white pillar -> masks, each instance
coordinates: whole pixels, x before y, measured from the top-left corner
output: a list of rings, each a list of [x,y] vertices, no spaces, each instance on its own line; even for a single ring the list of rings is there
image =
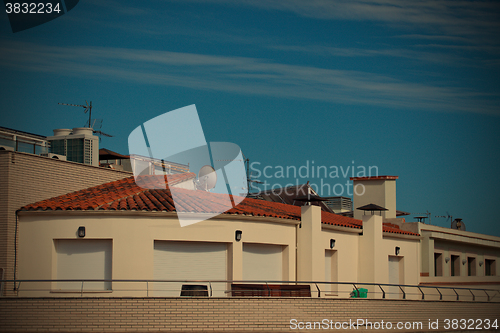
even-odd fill
[[[301,206],[301,225],[298,230],[297,241],[297,281],[323,281],[325,274],[324,260],[325,254],[325,245],[321,243],[321,208],[317,206],[312,205],[310,206]]]

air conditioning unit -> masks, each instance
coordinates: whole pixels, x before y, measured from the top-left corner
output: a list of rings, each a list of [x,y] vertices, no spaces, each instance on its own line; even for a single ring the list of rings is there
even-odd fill
[[[39,155],[41,156],[51,158],[62,160],[66,161],[67,160],[66,156],[58,154],[50,153],[43,153]]]
[[[8,146],[0,145],[0,151],[3,150],[11,151],[15,151],[15,148],[13,147]]]

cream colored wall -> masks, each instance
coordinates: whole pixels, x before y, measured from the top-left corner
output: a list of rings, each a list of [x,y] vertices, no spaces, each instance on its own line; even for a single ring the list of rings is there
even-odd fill
[[[78,226],[86,226],[86,239],[112,239],[112,279],[152,280],[154,271],[154,240],[210,242],[221,242],[228,244],[227,280],[243,280],[243,243],[275,244],[283,246],[283,271],[282,280],[299,281],[325,281],[325,250],[337,251],[337,282],[365,282],[388,283],[388,257],[394,254],[394,246],[400,246],[405,284],[418,284],[418,240],[406,239],[382,233],[382,218],[378,216],[365,216],[363,235],[358,235],[362,230],[325,225],[320,223],[321,209],[315,206],[304,206],[301,227],[298,227],[298,221],[256,217],[246,217],[222,215],[217,218],[184,227],[180,226],[175,214],[162,212],[149,213],[143,212],[75,212],[20,212],[19,247],[19,279],[57,279],[57,266],[54,239],[77,239]],[[146,283],[128,282],[113,282],[113,291],[104,296],[146,296]],[[67,293],[55,292],[49,293],[50,286],[46,283],[30,284],[24,282],[19,295],[42,296],[67,296]],[[321,294],[327,296],[348,297],[353,285],[344,285],[335,289],[338,293]],[[239,243],[235,239],[235,230],[242,230],[242,239]],[[22,292],[27,289],[41,289],[45,292]],[[85,296],[102,296],[102,293],[86,293]],[[335,239],[335,247],[330,249],[330,239]],[[311,288],[314,296],[317,288],[313,284]],[[319,285],[321,290],[330,289],[323,285]]]
[[[358,268],[359,248],[358,244],[359,240],[359,234],[362,230],[356,229],[346,228],[342,231],[329,229],[329,225],[323,225],[321,238],[320,239],[320,244],[322,248],[323,264],[324,266],[324,259],[327,250],[330,250],[330,239],[335,239],[335,245],[332,251],[336,251],[337,255],[337,282],[347,282],[358,281]],[[333,290],[336,292],[326,292],[321,295],[327,297],[331,296],[348,297],[354,286],[350,285],[342,285],[334,286],[320,285],[321,290]],[[324,274],[320,280],[321,282],[324,278]]]
[[[384,217],[389,218],[396,218],[396,181],[394,180],[386,180],[385,183],[385,206],[383,206],[389,210],[385,212],[385,213]]]
[[[388,209],[388,211],[382,211],[381,217],[390,218],[396,218],[396,180],[353,180],[353,204],[354,218],[361,219],[364,214],[362,210],[357,210],[358,207],[372,203]],[[366,213],[371,214],[371,211]]]
[[[321,211],[320,207],[311,205],[301,207],[302,215],[301,226],[297,231],[298,246],[297,247],[297,281],[325,281],[325,258],[327,250],[336,251],[337,265],[338,266],[336,282],[344,282],[357,281],[358,240],[359,234],[361,230],[357,229],[333,227],[328,225],[320,224]],[[343,297],[348,297],[349,293],[352,289],[352,285],[331,287],[329,284],[318,284],[322,297],[338,296]],[[317,288],[315,284],[311,284],[311,288],[313,296],[317,296]],[[330,239],[335,239],[335,247],[330,250]],[[335,289],[335,293],[330,291]]]
[[[489,236],[470,232],[459,231],[435,226],[421,224],[421,232],[423,237],[422,244],[422,250],[423,256],[427,259],[422,261],[422,275],[419,282],[427,284],[434,283],[465,286],[470,285],[477,288],[490,286],[496,288],[500,288],[500,274],[498,270],[500,259],[500,237]],[[484,259],[491,259],[496,260],[497,266],[496,276],[485,276],[485,270]],[[443,276],[435,276],[434,265],[434,253],[442,253]],[[460,256],[460,276],[451,276],[451,255],[456,255]],[[462,260],[467,260],[468,257],[474,257],[476,266],[476,276],[468,276],[468,264],[462,264]],[[445,258],[450,258],[450,262],[446,263]],[[478,265],[482,260],[483,266]]]
[[[297,231],[297,281],[313,281],[324,280],[325,275],[324,266],[324,248],[320,242],[321,234],[321,207],[310,205],[312,206],[301,206],[301,224]]]
[[[296,227],[295,223],[258,222],[226,218],[206,221],[182,228],[174,215],[162,213],[139,214],[104,214],[100,212],[87,212],[83,215],[76,212],[58,212],[44,214],[20,213],[19,246],[19,279],[56,279],[57,266],[55,260],[55,253],[54,239],[77,239],[77,230],[79,226],[86,226],[86,239],[113,239],[112,279],[140,279],[149,280],[153,279],[154,240],[199,241],[228,243],[230,261],[227,279],[242,280],[242,246],[244,242],[282,245],[284,247],[283,280],[295,280],[295,241]],[[146,284],[140,285],[136,283],[122,283],[115,282],[112,289],[141,289],[145,292],[115,291],[108,296],[145,296]],[[25,283],[20,289],[20,296],[23,289],[49,289],[48,283],[29,284]],[[239,243],[235,241],[235,230],[243,230],[242,239]],[[47,292],[30,292],[29,295],[47,295]],[[50,293],[50,296],[67,296],[67,293]],[[102,294],[96,293],[87,296],[102,296]],[[259,217],[252,220],[258,221]]]
[[[418,278],[419,272],[418,268],[419,252],[419,238],[415,237],[412,239],[404,238],[398,235],[385,233],[382,232],[382,225],[383,217],[376,215],[365,215],[363,218],[363,234],[359,239],[358,281],[361,283],[389,283],[389,256],[396,256],[395,252],[396,247],[400,247],[400,252],[397,257],[401,258],[400,267],[401,276],[400,281],[401,284],[415,285],[419,283]],[[381,298],[382,294],[380,288],[375,286],[367,286],[368,291],[377,298]]]

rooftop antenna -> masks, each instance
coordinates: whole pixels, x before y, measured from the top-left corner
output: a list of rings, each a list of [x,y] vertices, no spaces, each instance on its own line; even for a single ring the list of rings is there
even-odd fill
[[[442,216],[436,216],[434,217],[442,218],[446,218],[448,220],[449,218],[450,222],[450,226],[452,223],[453,219],[452,214],[451,216],[447,210],[446,215]]]
[[[414,217],[419,221],[417,222],[421,222],[425,224],[425,219],[427,219],[429,220],[429,224],[431,224],[431,214],[427,209],[425,213],[415,213],[411,215],[418,215]]]
[[[89,104],[86,100],[84,105],[80,105],[64,103],[57,103],[60,105],[75,106],[84,108],[84,113],[89,113],[89,118],[86,124],[85,123],[85,127],[91,128],[93,129],[93,133],[95,133],[99,135],[99,141],[101,141],[103,136],[109,137],[113,137],[112,135],[102,132],[100,129],[102,126],[102,119],[94,119],[92,123],[91,113],[92,107],[92,102],[91,100]],[[97,130],[96,131],[94,125],[95,127],[96,123],[99,129]]]
[[[252,179],[252,174],[250,171],[250,161],[242,152],[243,158],[243,160],[245,164],[246,169],[247,187],[247,191],[249,195],[250,193],[250,189],[253,188],[252,183],[262,184],[262,182],[257,180]]]
[[[90,112],[89,113],[88,127],[91,128],[91,114],[92,106],[92,102],[91,100],[89,105],[87,102],[87,101],[84,102],[87,104],[83,105],[81,105],[62,103],[57,103],[60,105],[75,106],[79,107],[83,107],[84,109],[84,113]]]

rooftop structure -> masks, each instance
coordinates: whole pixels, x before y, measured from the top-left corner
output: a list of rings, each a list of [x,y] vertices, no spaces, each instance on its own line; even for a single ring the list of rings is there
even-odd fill
[[[51,153],[66,156],[67,161],[71,161],[95,166],[99,166],[99,138],[93,134],[93,129],[89,127],[81,127],[83,128],[63,129],[54,129],[54,136],[47,137],[47,139],[50,143],[51,148],[50,149]]]
[[[349,212],[353,210],[352,203],[352,199],[348,197],[339,196],[335,196],[333,197],[324,197],[325,200],[326,198],[325,204],[329,206],[331,210],[335,213],[342,213]]]
[[[22,131],[12,129],[4,127],[0,127],[0,150],[5,150],[16,151],[34,154],[38,155],[49,154],[49,143],[46,137],[44,136]]]
[[[318,195],[310,185],[307,183],[305,184],[297,185],[278,188],[274,188],[269,190],[259,192],[251,195],[252,199],[253,198],[259,199],[271,202],[277,202],[292,205],[298,206],[302,206],[306,204],[310,204],[320,206],[323,211],[333,213],[333,211],[326,203],[324,199],[318,200],[297,200],[302,197],[306,197],[309,195],[313,197],[318,197]]]

